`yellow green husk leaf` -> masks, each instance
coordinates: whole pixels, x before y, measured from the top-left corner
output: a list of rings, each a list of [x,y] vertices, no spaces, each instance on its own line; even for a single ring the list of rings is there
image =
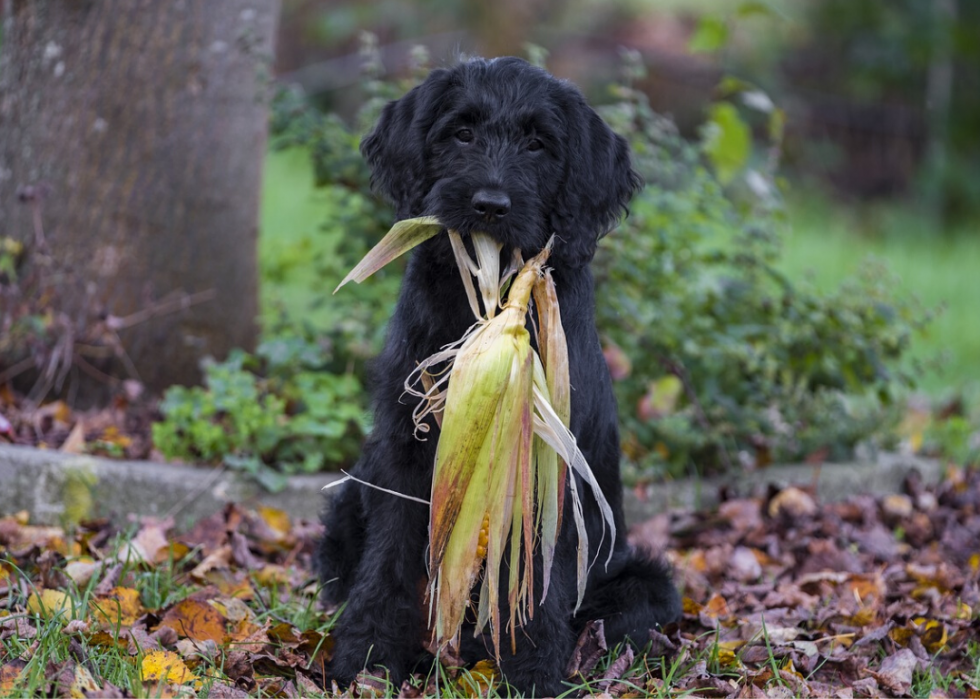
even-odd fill
[[[350,281],[359,283],[401,255],[437,234],[442,227],[437,218],[430,216],[404,220],[397,222],[375,247],[359,262],[336,288],[334,293]]]

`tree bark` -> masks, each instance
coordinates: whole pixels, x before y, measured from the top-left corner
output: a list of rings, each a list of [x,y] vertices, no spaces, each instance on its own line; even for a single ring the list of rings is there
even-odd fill
[[[175,312],[147,314],[150,318],[120,332],[123,345],[142,381],[152,389],[199,380],[199,361],[205,354],[221,358],[233,347],[252,348],[256,337],[257,297],[256,247],[262,160],[265,152],[270,71],[279,0],[2,0],[4,26],[0,55],[0,233],[26,242],[34,236],[33,210],[17,198],[29,186],[45,193],[39,204],[44,233],[52,255],[74,271],[67,283],[79,284],[75,298],[95,297],[105,314],[121,317],[159,308],[160,300],[179,292],[210,296],[210,300]],[[79,301],[69,310],[79,321],[82,310]]]

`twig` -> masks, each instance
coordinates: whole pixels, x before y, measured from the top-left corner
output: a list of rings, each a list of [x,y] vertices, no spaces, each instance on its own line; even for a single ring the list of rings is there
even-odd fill
[[[106,325],[108,329],[115,331],[128,328],[143,322],[156,315],[162,315],[186,309],[193,305],[214,299],[216,293],[214,288],[188,295],[182,294],[178,298],[158,302],[151,306],[124,317],[110,316],[106,319]]]
[[[28,357],[0,372],[0,385],[1,385],[14,378],[20,374],[34,366],[34,360],[32,357]]]
[[[197,488],[186,495],[167,511],[163,518],[175,517],[186,506],[191,502],[199,497],[223,474],[227,467],[223,463],[219,466],[214,468],[212,472],[204,482]]]
[[[114,377],[100,370],[85,359],[79,351],[76,351],[73,356],[74,363],[84,372],[93,378],[106,384],[110,384],[118,380]]]

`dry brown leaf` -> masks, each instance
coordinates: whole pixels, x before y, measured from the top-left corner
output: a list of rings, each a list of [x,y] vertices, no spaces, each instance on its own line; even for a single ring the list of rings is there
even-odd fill
[[[177,633],[170,627],[162,626],[151,633],[147,631],[144,623],[138,623],[128,629],[124,629],[120,635],[128,640],[127,648],[130,655],[136,655],[140,652],[145,652],[153,650],[163,650],[177,643]]]
[[[217,548],[205,557],[190,573],[191,576],[200,580],[206,580],[207,573],[217,569],[228,569],[231,563],[232,553],[232,547],[226,544]]]
[[[180,636],[190,638],[196,641],[212,640],[221,645],[226,640],[225,618],[208,602],[191,599],[185,599],[167,610],[160,624],[171,628]]]
[[[722,596],[716,593],[708,601],[701,610],[701,615],[717,619],[724,619],[731,615],[727,602]]]
[[[0,694],[7,696],[13,696],[13,691],[21,677],[27,664],[24,660],[14,659],[0,666]]]
[[[302,638],[299,630],[291,624],[285,622],[281,622],[266,630],[270,639],[279,645],[297,648],[302,643]]]
[[[234,681],[238,682],[242,678],[252,678],[253,674],[253,668],[251,662],[250,653],[240,650],[232,650],[225,655],[222,669],[227,676]]]
[[[746,547],[740,546],[734,549],[729,559],[729,575],[740,582],[751,582],[759,579],[762,575],[762,567],[754,551]]]
[[[133,539],[122,547],[118,557],[122,561],[156,564],[167,560],[169,553],[169,544],[166,533],[173,527],[172,519],[163,521],[147,521]]]
[[[567,677],[578,675],[585,676],[593,669],[601,657],[608,649],[604,629],[604,623],[601,619],[588,622],[580,634],[571,658],[565,672]]]
[[[79,419],[71,430],[67,438],[60,448],[60,451],[72,454],[81,454],[85,453],[85,447],[86,443],[85,436],[85,428],[84,421]]]
[[[86,587],[95,575],[100,572],[105,564],[101,561],[96,561],[87,556],[67,563],[64,572],[80,589]]]
[[[123,649],[127,648],[128,644],[128,635],[121,633],[118,635],[105,631],[97,631],[88,637],[88,644],[97,647],[109,648],[113,647]]]
[[[108,630],[116,628],[132,626],[146,611],[141,602],[139,592],[133,588],[115,587],[107,596],[94,598],[91,603],[93,618]]]
[[[812,497],[804,491],[795,487],[791,486],[780,491],[769,501],[768,510],[769,517],[776,518],[782,516],[787,516],[794,519],[813,516],[818,509]]]
[[[31,620],[20,615],[16,615],[12,618],[3,618],[8,614],[5,609],[0,618],[0,640],[6,640],[13,637],[23,640],[30,640],[37,636],[37,630]]]
[[[215,586],[224,597],[248,600],[255,598],[255,591],[245,571],[232,571],[228,569],[216,569],[206,573],[202,580]]]
[[[62,629],[62,633],[66,635],[79,634],[88,634],[90,629],[88,622],[81,619],[75,619],[70,622]]]
[[[904,648],[893,654],[888,656],[881,663],[880,669],[872,674],[879,684],[895,694],[902,695],[907,695],[911,687],[914,669],[918,666],[920,661],[911,650]]]
[[[256,582],[264,587],[270,587],[289,584],[290,580],[290,575],[289,570],[282,566],[273,564],[268,564],[260,568],[254,575]]]
[[[333,636],[327,635],[323,635],[313,630],[308,630],[301,633],[302,642],[298,649],[311,657],[310,667],[318,669],[332,658],[335,640]]]
[[[234,643],[237,647],[242,643],[261,635],[263,643],[269,640],[264,631],[264,627],[254,623],[254,612],[239,598],[226,597],[212,600],[208,602],[219,611],[226,620],[227,643]]]
[[[281,537],[284,537],[290,533],[291,527],[290,517],[287,512],[266,506],[260,506],[257,511],[259,515],[270,529]]]
[[[208,699],[247,699],[249,696],[248,692],[226,683],[222,682],[213,682],[210,687],[208,693]]]

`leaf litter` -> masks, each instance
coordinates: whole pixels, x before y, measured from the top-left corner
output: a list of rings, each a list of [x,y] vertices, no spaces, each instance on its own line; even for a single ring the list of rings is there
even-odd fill
[[[751,697],[980,696],[980,472],[951,468],[941,484],[929,488],[913,475],[906,482],[903,498],[858,496],[839,503],[822,503],[805,489],[773,489],[753,497],[727,499],[712,511],[675,510],[633,527],[633,545],[665,548],[684,596],[683,620],[651,634],[652,652],[643,655],[605,638],[602,621],[587,624],[567,662],[569,695]],[[434,696],[435,675],[417,675],[396,688],[379,676],[363,674],[351,687],[335,687],[325,672],[334,650],[330,629],[334,615],[316,607],[317,585],[310,563],[321,526],[266,508],[258,512],[233,505],[179,533],[171,522],[146,518],[121,530],[106,520],[83,523],[71,531],[31,524],[26,513],[0,518],[0,696],[49,695],[78,697],[175,696]],[[506,695],[508,690],[490,658],[470,668],[445,653],[437,692],[457,696]]]

